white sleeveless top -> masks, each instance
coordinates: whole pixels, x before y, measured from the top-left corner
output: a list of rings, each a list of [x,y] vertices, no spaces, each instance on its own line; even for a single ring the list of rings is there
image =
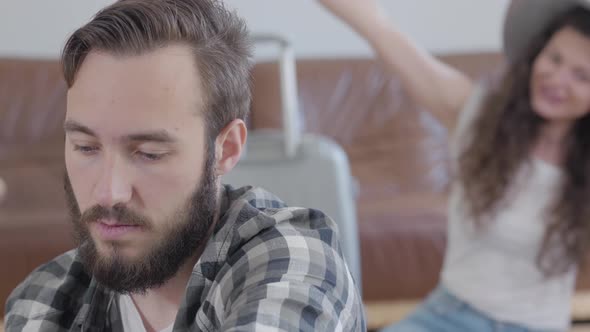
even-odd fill
[[[454,295],[490,317],[503,322],[518,324],[532,329],[568,330],[570,323],[571,299],[574,289],[577,270],[573,268],[563,274],[548,279],[538,267],[537,260],[546,230],[548,212],[557,197],[562,174],[558,167],[535,158],[529,163],[525,163],[518,172],[507,195],[493,215],[491,220],[483,221],[481,227],[476,227],[474,221],[466,217],[464,210],[464,198],[462,186],[456,180],[453,186],[449,204],[448,244],[442,275],[442,284]],[[458,125],[455,139],[465,138],[467,128],[472,122],[484,95],[483,87],[478,87],[463,111]],[[460,144],[457,140],[454,145],[453,157],[457,160]]]

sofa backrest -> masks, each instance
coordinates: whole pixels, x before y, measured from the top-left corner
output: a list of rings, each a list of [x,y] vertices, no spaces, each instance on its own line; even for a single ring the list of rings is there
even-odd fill
[[[374,256],[363,237],[363,233],[382,230],[371,230],[377,222],[392,222],[392,216],[412,215],[414,211],[427,209],[427,216],[435,216],[435,222],[445,219],[445,186],[449,177],[446,162],[446,133],[440,123],[427,112],[416,108],[406,96],[397,79],[385,73],[377,61],[366,59],[317,59],[298,61],[299,97],[303,122],[307,131],[328,136],[344,147],[350,159],[352,172],[360,183],[360,195],[357,209],[363,256],[363,269],[381,266],[380,262],[371,262]],[[13,269],[0,280],[0,303],[4,303],[9,291],[35,267],[73,246],[63,193],[63,120],[65,115],[66,89],[58,62],[49,60],[0,59],[0,176],[6,183],[6,193],[0,205],[0,261],[14,261]],[[252,129],[280,127],[280,107],[278,78],[275,64],[263,63],[255,66],[253,73],[253,99],[250,125]],[[493,70],[501,61],[499,54],[470,54],[442,57],[448,62],[475,78]],[[368,273],[363,276],[365,295],[383,293],[382,285],[395,283],[376,279],[380,273]],[[434,263],[432,274],[436,277],[438,267]]]

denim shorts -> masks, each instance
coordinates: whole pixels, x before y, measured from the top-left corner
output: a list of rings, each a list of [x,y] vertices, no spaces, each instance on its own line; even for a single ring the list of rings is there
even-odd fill
[[[428,297],[422,305],[408,317],[398,323],[385,328],[379,332],[492,332],[561,332],[556,330],[536,330],[513,324],[497,321],[487,316],[453,295],[442,286],[438,286]]]

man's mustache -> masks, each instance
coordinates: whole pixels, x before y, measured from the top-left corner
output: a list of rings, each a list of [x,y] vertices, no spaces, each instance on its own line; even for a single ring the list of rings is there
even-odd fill
[[[105,207],[100,205],[96,205],[84,211],[80,218],[81,223],[88,224],[100,221],[102,219],[112,220],[116,221],[116,225],[138,226],[145,227],[149,227],[151,224],[148,218],[138,213],[133,211],[122,204],[117,204],[110,208]]]

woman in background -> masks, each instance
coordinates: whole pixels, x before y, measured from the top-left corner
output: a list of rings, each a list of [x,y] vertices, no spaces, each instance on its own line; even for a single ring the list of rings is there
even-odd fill
[[[328,9],[347,23],[370,43],[388,70],[399,77],[406,91],[416,103],[431,111],[444,123],[453,138],[452,156],[455,173],[449,205],[448,243],[440,285],[414,313],[385,331],[566,331],[570,325],[570,300],[574,290],[577,268],[586,254],[590,239],[590,63],[590,0],[514,0],[508,12],[505,23],[504,51],[509,65],[501,80],[493,85],[474,82],[460,72],[439,61],[401,34],[387,18],[376,0],[318,0]]]

